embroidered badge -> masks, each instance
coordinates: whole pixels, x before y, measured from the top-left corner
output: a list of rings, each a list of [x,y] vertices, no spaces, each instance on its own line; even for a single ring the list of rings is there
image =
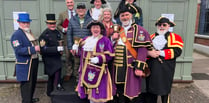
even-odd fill
[[[139,42],[140,41],[144,41],[145,39],[145,35],[144,37],[143,31],[140,31],[140,33],[138,37]]]
[[[40,42],[40,46],[42,47],[45,46],[46,42],[42,39]]]
[[[104,50],[104,43],[100,43],[99,46],[99,47],[102,53]]]
[[[93,80],[95,76],[95,72],[89,71],[88,74],[88,79],[89,81],[93,81]]]
[[[16,47],[20,45],[20,44],[18,40],[15,40],[12,42],[14,47]]]

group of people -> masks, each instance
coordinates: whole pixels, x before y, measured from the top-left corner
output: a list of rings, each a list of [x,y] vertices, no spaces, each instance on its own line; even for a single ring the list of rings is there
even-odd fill
[[[16,58],[15,67],[15,73],[20,84],[22,103],[33,103],[40,100],[37,98],[33,98],[33,96],[36,84],[39,59],[37,54],[41,54],[44,65],[45,72],[48,76],[47,89],[46,95],[51,96],[51,92],[55,89],[61,91],[65,90],[62,85],[61,81],[62,59],[61,61],[62,54],[65,54],[66,60],[65,59],[66,73],[63,80],[69,80],[72,76],[76,77],[77,84],[76,91],[78,92],[78,96],[82,99],[88,98],[91,103],[157,103],[157,97],[161,96],[162,103],[168,103],[175,70],[176,58],[181,55],[183,47],[183,42],[181,37],[175,33],[169,32],[169,28],[175,26],[176,24],[165,17],[160,17],[155,24],[157,30],[154,34],[150,35],[147,30],[143,28],[142,9],[135,4],[136,0],[122,0],[113,16],[111,8],[104,5],[109,3],[105,0],[90,0],[90,3],[94,5],[91,9],[87,10],[85,3],[78,3],[76,9],[74,9],[74,0],[65,0],[68,10],[65,11],[59,14],[59,18],[57,22],[54,14],[46,14],[46,21],[47,28],[43,31],[38,40],[36,40],[30,29],[30,24],[31,20],[28,13],[21,13],[18,18],[19,28],[18,30],[14,32],[11,38],[11,44],[14,49]],[[114,16],[115,22],[112,17]]]

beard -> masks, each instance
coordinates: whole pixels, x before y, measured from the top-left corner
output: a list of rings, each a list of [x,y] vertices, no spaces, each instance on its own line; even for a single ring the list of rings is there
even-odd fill
[[[121,21],[123,26],[125,26],[125,27],[129,25],[131,22],[131,20],[127,20],[129,21]]]
[[[163,35],[167,33],[169,31],[167,30],[163,30],[163,31],[159,29],[157,29],[157,33],[160,35]]]
[[[30,33],[30,28],[23,28],[24,31]]]

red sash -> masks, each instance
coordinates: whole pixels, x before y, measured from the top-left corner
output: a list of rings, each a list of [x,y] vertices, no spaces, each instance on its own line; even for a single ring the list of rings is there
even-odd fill
[[[120,30],[120,36],[122,40],[126,46],[129,51],[136,60],[137,57],[137,53],[133,47],[132,47],[131,43],[127,40],[124,29],[122,27]]]

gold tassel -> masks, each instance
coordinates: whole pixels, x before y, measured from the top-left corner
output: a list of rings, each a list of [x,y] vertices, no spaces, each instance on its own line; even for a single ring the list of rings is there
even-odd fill
[[[140,14],[137,12],[135,15],[135,17],[139,19],[140,18]]]
[[[100,89],[96,88],[96,93],[99,94],[99,90]]]
[[[90,92],[90,89],[88,87],[87,89],[87,94],[91,93]]]

